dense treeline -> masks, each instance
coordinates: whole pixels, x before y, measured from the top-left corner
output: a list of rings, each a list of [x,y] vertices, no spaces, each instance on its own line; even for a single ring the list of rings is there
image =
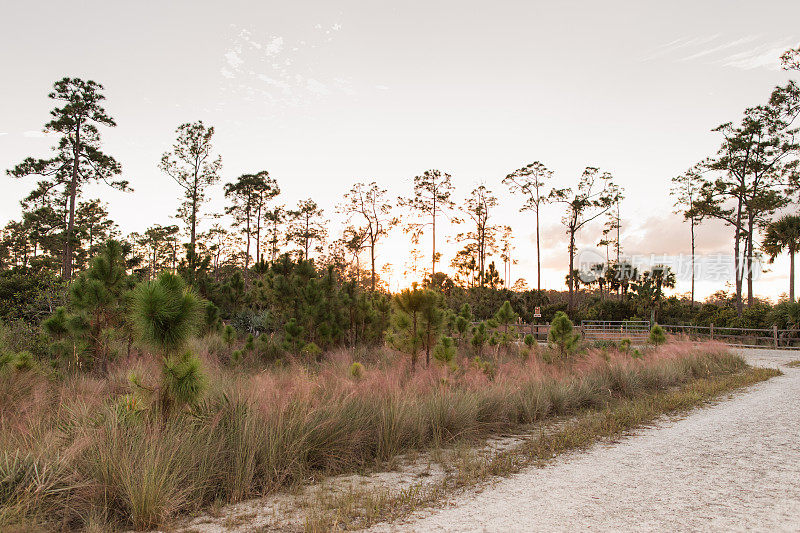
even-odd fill
[[[672,181],[676,205],[688,223],[694,253],[696,231],[705,219],[719,219],[732,227],[735,268],[733,297],[721,294],[702,304],[695,302],[693,283],[690,298],[664,297],[676,285],[676,275],[668,265],[654,265],[642,272],[623,255],[621,206],[625,195],[609,172],[588,166],[574,187],[553,188],[551,171],[539,161],[510,172],[501,183],[522,200],[520,211],[530,211],[536,220],[537,279],[535,291],[522,278],[512,283],[511,268],[515,263],[512,228],[493,223],[499,201],[487,184],[474,188],[458,210],[451,175],[432,169],[416,177],[410,196],[393,201],[377,183],[356,183],[336,207],[347,223],[333,235],[323,209],[310,197],[293,207],[282,204],[279,182],[265,170],[245,174],[223,185],[230,224],[200,228],[211,186],[222,180],[222,157],[213,149],[215,130],[201,121],[179,125],[173,147],[163,155],[157,167],[180,186],[184,197],[176,213],[181,225],[155,226],[123,237],[102,201],[83,198],[83,186],[97,180],[124,191],[132,190],[118,161],[102,151],[101,128],[117,126],[104,107],[101,84],[67,77],[57,82],[49,96],[58,104],[44,130],[58,139],[50,158],[29,157],[7,172],[13,177],[38,176],[37,186],[21,202],[23,218],[8,223],[0,236],[0,295],[4,303],[3,321],[21,320],[31,328],[65,310],[80,310],[81,292],[99,267],[95,256],[115,263],[128,288],[166,272],[180,276],[206,301],[208,320],[231,326],[243,335],[279,337],[282,348],[325,350],[338,345],[380,342],[391,323],[392,304],[376,264],[377,249],[398,225],[409,235],[413,256],[424,257],[419,245],[424,234],[431,244],[429,269],[417,273],[419,285],[442,295],[438,306],[455,315],[467,304],[475,321],[489,320],[507,300],[522,321],[533,321],[533,307],[541,306],[544,320],[551,320],[557,311],[567,311],[573,320],[645,318],[668,322],[760,327],[770,323],[793,326],[794,276],[790,273],[789,302],[774,308],[754,297],[754,272],[759,254],[772,259],[787,251],[793,263],[800,236],[800,218],[792,214],[800,185],[795,120],[800,112],[800,89],[793,81],[774,90],[766,104],[746,109],[741,120],[716,127],[723,139],[719,151]],[[568,238],[566,292],[542,291],[539,252],[539,209],[546,203],[564,204],[563,224]],[[575,265],[576,239],[591,221],[606,220],[597,245],[607,247],[608,261],[579,270]],[[455,239],[464,245],[450,261],[452,276],[437,268],[442,261],[436,234],[445,219],[461,228]],[[87,324],[96,338],[102,330],[119,326],[103,310],[103,324]],[[796,69],[798,50],[790,50],[783,59],[786,69]],[[86,342],[97,352],[98,338]]]

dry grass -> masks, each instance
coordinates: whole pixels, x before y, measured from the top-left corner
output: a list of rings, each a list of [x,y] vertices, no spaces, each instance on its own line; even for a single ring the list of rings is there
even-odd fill
[[[386,490],[379,492],[354,490],[331,497],[323,494],[304,504],[308,511],[304,528],[306,532],[361,529],[382,522],[398,520],[424,508],[440,505],[452,498],[458,491],[471,488],[495,477],[511,475],[531,466],[543,467],[562,453],[586,448],[602,440],[615,440],[636,428],[652,423],[665,414],[677,414],[712,400],[728,392],[760,382],[781,374],[777,369],[751,368],[742,373],[695,379],[677,390],[655,392],[639,398],[622,398],[613,402],[604,411],[587,410],[563,427],[528,439],[518,446],[487,456],[459,453],[458,460],[451,463],[451,472],[439,482],[432,484],[419,483],[399,491]]]
[[[458,371],[437,366],[411,373],[407,359],[386,349],[358,353],[365,370],[357,379],[349,371],[354,355],[344,350],[330,355],[325,363],[311,368],[294,362],[261,373],[227,368],[206,352],[204,359],[212,386],[203,402],[194,409],[175,412],[167,419],[154,408],[144,389],[133,395],[126,377],[134,369],[143,377],[145,387],[158,376],[158,362],[146,358],[118,362],[106,377],[76,376],[59,379],[42,372],[0,371],[0,514],[0,528],[88,529],[151,528],[181,514],[293,487],[327,475],[377,468],[401,452],[429,449],[458,441],[474,439],[555,416],[607,409],[622,399],[634,400],[702,378],[733,375],[747,368],[744,362],[717,344],[674,343],[649,352],[640,360],[615,351],[594,350],[568,361],[550,364],[538,357],[498,356],[493,379],[480,367],[462,359]],[[415,502],[421,495],[411,491],[400,495],[388,495],[368,505],[376,517],[386,515],[387,502]]]
[[[800,360],[792,360],[784,365],[790,368],[796,368],[800,367]]]

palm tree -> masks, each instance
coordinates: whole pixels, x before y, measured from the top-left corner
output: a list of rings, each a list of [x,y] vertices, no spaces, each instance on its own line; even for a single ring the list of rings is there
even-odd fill
[[[789,252],[790,262],[789,285],[789,298],[791,302],[795,302],[794,289],[794,275],[795,271],[794,260],[794,256],[800,244],[800,216],[794,215],[784,215],[768,225],[763,245],[764,250],[769,256],[769,262],[772,263],[778,254],[785,250]]]

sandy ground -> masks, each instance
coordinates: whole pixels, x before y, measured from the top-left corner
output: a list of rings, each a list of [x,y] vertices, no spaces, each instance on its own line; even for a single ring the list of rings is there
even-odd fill
[[[418,515],[404,522],[372,528],[376,532],[406,532],[455,531],[461,532],[613,530],[651,531],[800,531],[800,368],[786,368],[783,363],[800,358],[800,352],[743,349],[741,353],[754,365],[778,367],[786,374],[753,387],[715,405],[696,410],[681,419],[664,422],[617,443],[596,446],[586,452],[566,455],[547,467],[530,469],[496,483],[480,493],[464,495],[450,507]]]

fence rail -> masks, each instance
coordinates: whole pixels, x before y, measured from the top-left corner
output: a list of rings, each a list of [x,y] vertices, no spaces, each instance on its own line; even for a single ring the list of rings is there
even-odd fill
[[[664,324],[660,325],[669,333],[685,336],[689,338],[718,340],[734,346],[753,347],[766,347],[800,349],[800,329],[780,329],[776,326],[769,328],[747,328],[719,327],[712,324],[708,326],[686,325],[673,325]]]
[[[776,326],[769,328],[736,328],[730,327],[664,324],[659,324],[668,334],[684,336],[690,339],[705,340],[717,340],[732,346],[743,347],[769,347],[787,349],[800,349],[800,329],[781,329]],[[650,323],[646,321],[584,321],[576,328],[586,340],[616,342],[627,338],[634,342],[645,342],[649,335]],[[537,341],[547,341],[550,323],[517,323],[516,326],[521,338],[530,332]]]
[[[650,324],[646,321],[582,321],[581,326],[581,330],[585,339],[590,340],[598,340],[619,341],[624,339],[628,339],[632,341],[642,341],[647,339],[650,331]]]

